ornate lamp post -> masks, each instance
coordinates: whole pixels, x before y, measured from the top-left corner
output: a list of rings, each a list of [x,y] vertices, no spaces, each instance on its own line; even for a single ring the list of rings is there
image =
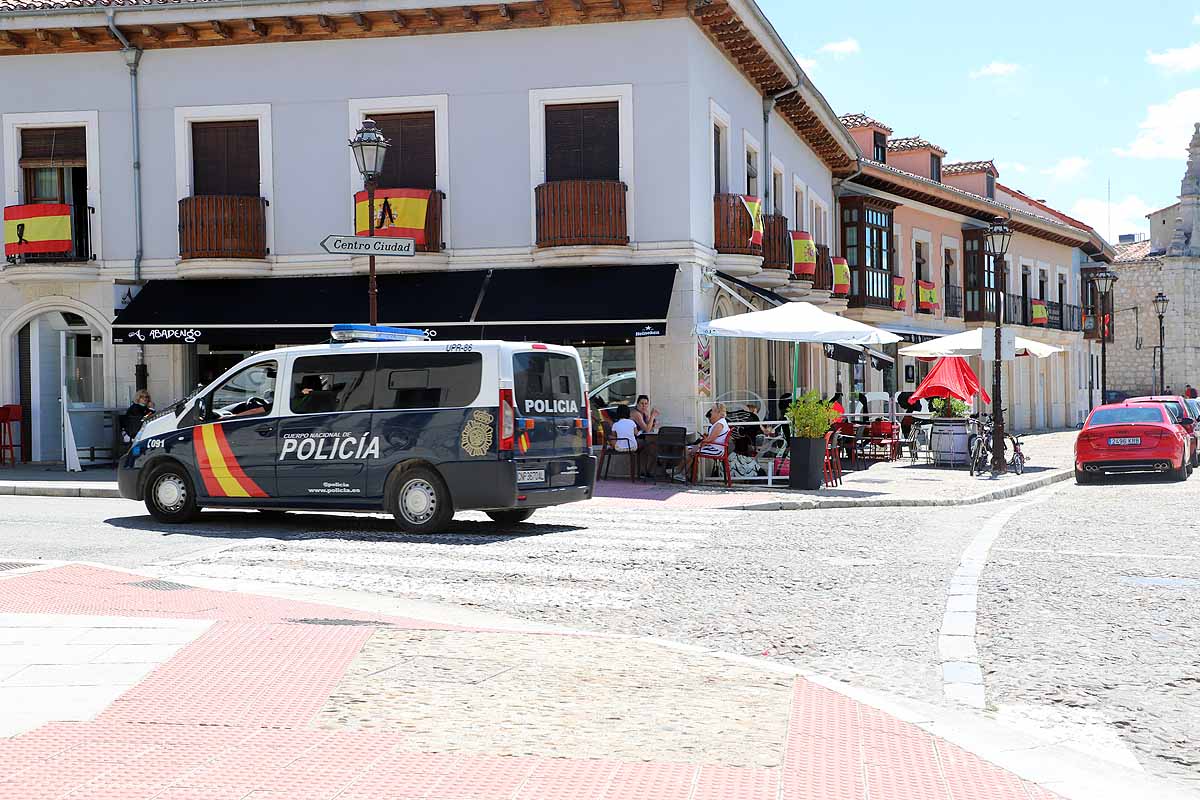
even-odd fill
[[[348,143],[352,151],[358,168],[363,178],[368,195],[368,209],[369,215],[368,236],[374,237],[375,217],[374,195],[378,180],[390,142],[377,127],[373,120],[365,119],[353,138]],[[372,253],[369,257],[369,323],[374,326],[378,324],[377,313],[377,290],[375,257]]]
[[[1164,325],[1164,318],[1169,303],[1169,299],[1166,294],[1160,291],[1156,295],[1152,302],[1159,320],[1159,332],[1160,336],[1159,353],[1159,386],[1158,391],[1160,394],[1165,392],[1165,355],[1164,340],[1165,336]]]
[[[1107,270],[1094,275],[1093,279],[1099,295],[1099,318],[1101,338],[1102,358],[1101,372],[1102,404],[1106,403],[1107,387],[1107,370],[1106,347],[1111,321],[1111,303],[1110,294],[1117,279],[1117,275]]]
[[[1006,282],[1004,258],[1011,240],[1011,234],[1006,217],[995,217],[985,237],[987,253],[993,258],[995,274],[994,278],[995,302],[995,348],[993,368],[992,408],[994,425],[993,432],[991,471],[993,475],[1003,474],[1008,470],[1004,455],[1004,442],[1005,434],[1003,412],[1001,397],[1001,378],[1002,362],[1001,358],[1002,326],[1002,307]]]

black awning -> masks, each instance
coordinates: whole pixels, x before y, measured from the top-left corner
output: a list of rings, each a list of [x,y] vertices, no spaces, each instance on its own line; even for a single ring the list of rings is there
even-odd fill
[[[380,275],[377,280],[380,324],[425,328],[440,339],[500,338],[554,342],[614,341],[649,335],[664,335],[675,265],[475,270]],[[113,322],[113,342],[129,344],[199,343],[260,349],[277,345],[326,341],[332,324],[368,322],[368,279],[364,276],[179,280],[149,281]]]

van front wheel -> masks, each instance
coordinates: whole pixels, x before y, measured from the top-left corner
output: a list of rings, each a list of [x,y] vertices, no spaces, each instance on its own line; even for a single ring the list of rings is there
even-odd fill
[[[535,511],[531,508],[525,508],[521,509],[512,509],[484,512],[495,522],[502,525],[511,525],[523,522],[529,519]]]
[[[152,517],[160,522],[177,524],[194,520],[199,513],[194,486],[186,471],[181,465],[169,463],[155,469],[148,477],[145,486],[144,501]]]
[[[430,467],[416,466],[405,470],[393,481],[388,500],[388,507],[392,512],[400,529],[408,533],[421,534],[435,533],[446,527],[453,515],[453,508],[449,492],[440,475]]]

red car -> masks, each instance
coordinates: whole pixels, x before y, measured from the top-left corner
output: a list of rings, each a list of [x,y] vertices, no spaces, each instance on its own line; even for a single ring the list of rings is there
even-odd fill
[[[1162,403],[1125,403],[1099,406],[1091,412],[1075,442],[1075,475],[1077,483],[1086,484],[1108,472],[1155,471],[1169,473],[1175,480],[1184,481],[1192,471],[1190,463],[1191,453],[1188,435]]]
[[[1196,428],[1196,416],[1191,412],[1189,402],[1181,396],[1175,395],[1154,395],[1128,398],[1125,402],[1136,403],[1160,403],[1166,406],[1177,422],[1186,419],[1191,421],[1183,425],[1187,432],[1190,439],[1191,467],[1200,466],[1200,440]]]

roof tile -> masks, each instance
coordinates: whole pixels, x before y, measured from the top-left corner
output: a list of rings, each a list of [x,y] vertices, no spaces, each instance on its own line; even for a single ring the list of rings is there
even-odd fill
[[[944,156],[946,152],[944,149],[919,136],[909,136],[890,139],[887,144],[887,150],[890,152],[909,151],[923,149],[930,149],[939,152]]]
[[[862,113],[853,113],[840,116],[839,119],[843,126],[849,129],[868,127],[877,127],[890,134],[894,131],[884,124]]]
[[[982,161],[968,161],[943,164],[942,169],[942,175],[954,175],[990,171],[999,174],[992,159]]]

